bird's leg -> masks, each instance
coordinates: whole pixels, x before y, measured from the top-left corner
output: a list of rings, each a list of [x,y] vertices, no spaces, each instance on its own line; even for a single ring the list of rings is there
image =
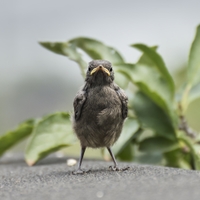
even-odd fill
[[[75,175],[76,174],[82,174],[88,171],[83,171],[81,168],[81,166],[84,155],[86,148],[87,147],[82,147],[81,150],[80,157],[79,158],[78,167],[76,171],[75,171],[71,173]]]
[[[111,156],[114,163],[114,166],[112,166],[108,167],[114,171],[124,171],[129,169],[129,167],[121,168],[119,168],[114,155],[112,152],[111,148],[109,147],[107,147],[108,150]]]

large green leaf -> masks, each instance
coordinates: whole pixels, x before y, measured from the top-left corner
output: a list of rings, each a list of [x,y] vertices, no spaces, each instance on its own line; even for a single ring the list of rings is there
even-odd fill
[[[49,154],[60,149],[60,148],[68,146],[73,144],[75,140],[75,136],[73,133],[71,124],[70,119],[70,115],[67,113],[56,113],[44,118],[38,123],[33,131],[33,133],[28,144],[26,151],[25,159],[28,165],[34,165],[35,163]]]
[[[182,148],[178,148],[178,149],[173,150],[166,153],[164,155],[166,166],[179,168],[188,169],[192,169],[191,162],[191,154],[187,152],[183,152]]]
[[[118,159],[122,161],[133,161],[134,159],[134,146],[130,141],[130,144],[129,142],[117,156],[117,160]]]
[[[200,170],[200,145],[198,144],[194,144],[193,146],[194,150],[193,153],[195,165],[195,169],[198,170]]]
[[[73,44],[84,51],[93,59],[102,59],[110,61],[112,64],[124,62],[123,58],[117,50],[111,47],[107,46],[101,42],[97,40],[89,38],[84,37],[80,37],[78,38],[74,38],[68,42]]]
[[[122,73],[131,81],[138,86],[140,90],[144,93],[153,101],[158,105],[169,115],[173,122],[174,123],[175,123],[175,119],[174,108],[173,110],[174,103],[170,93],[171,93],[169,86],[166,81],[157,71],[155,68],[148,67],[147,65],[135,64],[137,65],[123,63],[125,64],[119,64],[118,67],[118,71]]]
[[[117,70],[115,73],[115,80],[114,80],[117,85],[122,88],[125,89],[128,87],[129,80],[125,77],[127,76],[124,76],[121,72],[120,74]]]
[[[139,150],[142,151],[150,153],[163,153],[171,151],[175,149],[179,148],[179,146],[177,142],[164,138],[165,137],[155,136],[157,137],[153,137],[147,138],[140,142],[139,146]]]
[[[179,140],[185,143],[185,145],[189,148],[190,152],[191,157],[192,155],[193,161],[193,165],[194,169],[199,170],[200,170],[200,145],[198,144],[194,144],[194,141],[190,140],[192,139],[186,136],[184,135],[186,134],[182,133],[179,136]]]
[[[133,102],[133,107],[135,111],[137,116],[141,123],[144,128],[149,128],[153,130],[159,135],[166,138],[170,139],[175,140],[176,136],[176,133],[170,119],[169,118],[163,110],[148,97],[143,93],[141,92],[137,92],[135,95]]]
[[[191,47],[189,56],[188,69],[188,83],[191,85],[195,85],[195,84],[200,82],[200,24],[197,28],[196,33],[196,35]]]
[[[87,63],[83,60],[82,56],[78,51],[78,49],[81,49],[93,59],[102,59],[110,61],[113,65],[116,63],[123,63],[124,61],[122,57],[119,52],[115,49],[111,47],[107,46],[101,42],[93,39],[81,37],[77,38],[75,38],[67,42],[40,42],[41,45],[47,49],[55,53],[66,56],[70,59],[78,63],[80,67],[83,77],[85,77],[85,73],[87,65]],[[115,76],[115,80],[118,85],[123,88],[127,87],[128,84],[128,80],[121,74],[116,72]]]
[[[189,92],[188,103],[191,103],[196,100],[200,98],[200,83],[197,84],[191,88],[191,90]]]
[[[13,146],[27,137],[31,134],[33,129],[34,123],[34,121],[33,120],[29,120],[19,125],[15,130],[7,132],[7,133],[1,136],[0,137],[0,156]]]
[[[141,152],[139,150],[135,156],[134,162],[139,163],[145,164],[158,165],[162,165],[163,160],[164,158],[163,159],[163,154],[159,152]]]
[[[200,97],[199,87],[200,81],[200,39],[200,24],[197,28],[196,35],[193,42],[191,46],[189,57],[188,65],[187,78],[187,83],[185,84],[185,88],[183,93],[181,101],[182,111],[185,112],[189,104],[194,100]]]
[[[87,63],[82,59],[82,55],[78,52],[76,46],[73,44],[66,42],[40,42],[41,45],[47,49],[55,53],[66,56],[70,59],[78,63],[80,67],[83,77],[85,77],[85,72],[87,65]]]
[[[172,98],[174,97],[174,93],[175,89],[174,82],[169,72],[168,71],[162,58],[154,49],[143,44],[133,44],[131,46],[136,48],[143,52],[146,56],[148,56],[151,61],[155,66],[162,76],[167,82],[170,88],[170,93]],[[145,64],[147,64],[146,62]]]
[[[112,149],[113,153],[117,156],[131,141],[134,137],[138,130],[139,130],[140,126],[137,120],[133,118],[129,118],[125,121],[124,126],[122,132],[119,138],[115,144],[113,145]],[[106,159],[110,156],[107,151],[103,151],[105,160]]]
[[[137,63],[148,65],[150,67],[156,67],[154,61],[152,61],[152,60],[147,54],[143,53],[139,59]],[[155,46],[151,47],[152,50],[156,51],[158,47],[159,46]]]
[[[118,140],[112,148],[113,151],[115,155],[118,155],[123,149],[126,145],[128,143],[133,139],[138,130],[139,130],[140,126],[137,120],[133,118],[129,118],[125,121],[124,125],[123,130]]]

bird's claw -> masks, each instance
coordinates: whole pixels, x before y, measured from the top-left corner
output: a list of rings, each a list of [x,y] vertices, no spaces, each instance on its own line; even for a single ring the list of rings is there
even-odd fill
[[[110,169],[114,171],[125,171],[130,169],[130,167],[119,168],[118,166],[109,166]]]
[[[78,174],[82,175],[87,173],[91,170],[85,170],[79,169],[77,170],[72,172],[73,175],[78,175]]]

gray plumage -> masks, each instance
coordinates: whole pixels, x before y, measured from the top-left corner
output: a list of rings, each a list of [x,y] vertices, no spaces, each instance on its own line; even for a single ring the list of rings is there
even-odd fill
[[[107,147],[114,161],[115,165],[112,169],[116,170],[120,168],[118,168],[113,154],[110,148],[117,140],[119,138],[123,125],[124,120],[127,116],[127,107],[128,99],[123,90],[121,89],[113,82],[114,78],[114,72],[111,63],[107,61],[103,60],[94,60],[89,63],[88,69],[86,75],[85,84],[83,88],[79,91],[74,100],[74,108],[73,127],[75,132],[77,136],[80,141],[82,149],[81,156],[83,157],[85,149],[88,147],[97,148],[103,147]],[[81,167],[82,158],[80,157],[78,169],[78,172],[83,172],[80,167]]]

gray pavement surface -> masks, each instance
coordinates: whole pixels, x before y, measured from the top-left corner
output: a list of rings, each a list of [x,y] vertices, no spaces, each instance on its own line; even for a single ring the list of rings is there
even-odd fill
[[[82,168],[91,169],[90,173],[82,175],[72,175],[72,171],[76,168],[67,166],[66,162],[66,158],[58,158],[50,157],[45,159],[33,167],[28,167],[24,162],[22,157],[16,157],[14,158],[2,158],[0,161],[0,200],[52,200],[65,200],[63,199],[72,200],[91,200],[96,199],[115,200],[128,199],[141,200],[200,200],[200,173],[196,171],[176,169],[172,168],[143,165],[138,165],[130,163],[118,163],[122,166],[130,166],[130,170],[122,172],[113,172],[108,168],[111,163],[102,161],[98,161],[84,160]]]

